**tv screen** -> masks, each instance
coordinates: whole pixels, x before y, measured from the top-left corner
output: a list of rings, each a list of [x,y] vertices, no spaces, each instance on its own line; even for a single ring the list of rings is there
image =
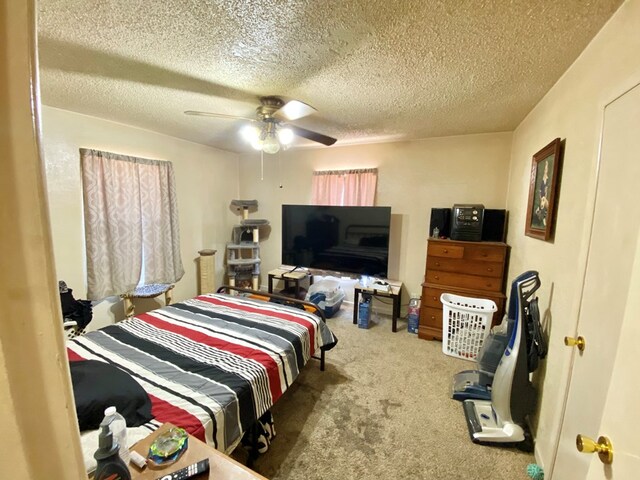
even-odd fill
[[[391,207],[316,206],[304,205],[282,205],[282,263],[288,265],[340,272],[387,277]]]

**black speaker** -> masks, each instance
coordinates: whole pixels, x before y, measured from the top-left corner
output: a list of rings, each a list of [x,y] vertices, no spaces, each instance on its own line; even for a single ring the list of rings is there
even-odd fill
[[[506,210],[494,209],[485,209],[482,230],[482,241],[504,242],[506,241],[508,216]]]
[[[451,208],[432,208],[431,211],[430,225],[428,235],[429,237],[433,236],[433,232],[436,227],[439,229],[439,237],[449,238],[450,234]]]
[[[454,204],[453,208],[451,226],[451,239],[465,241],[481,241],[484,210],[484,206],[480,204]]]

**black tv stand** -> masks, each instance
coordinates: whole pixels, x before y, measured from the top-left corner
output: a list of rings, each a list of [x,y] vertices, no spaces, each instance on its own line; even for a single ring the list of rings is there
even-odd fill
[[[293,287],[293,297],[300,299],[304,299],[304,294],[301,298],[301,291],[300,283],[308,278],[309,286],[313,284],[313,275],[305,269],[301,269],[300,267],[288,268],[282,268],[282,267],[268,272],[268,292],[273,294],[273,279],[282,280],[284,284],[284,288],[285,292],[280,292],[286,295],[289,294],[290,288]]]

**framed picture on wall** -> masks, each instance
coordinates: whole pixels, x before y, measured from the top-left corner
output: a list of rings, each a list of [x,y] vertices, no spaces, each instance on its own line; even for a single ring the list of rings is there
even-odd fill
[[[557,138],[533,155],[531,169],[530,186],[525,229],[525,235],[547,241],[552,237],[556,207],[556,197],[559,165],[561,161],[561,138]]]

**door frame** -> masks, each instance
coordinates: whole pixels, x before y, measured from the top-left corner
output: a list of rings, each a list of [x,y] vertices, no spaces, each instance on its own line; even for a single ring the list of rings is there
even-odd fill
[[[0,46],[0,127],[0,152],[3,159],[3,173],[0,177],[0,217],[10,225],[0,236],[0,247],[5,254],[0,261],[0,297],[3,301],[3,316],[0,331],[0,378],[7,387],[0,390],[1,425],[5,434],[0,439],[0,449],[11,453],[12,460],[5,462],[5,478],[86,478],[62,325],[62,316],[55,269],[44,178],[44,167],[40,145],[40,106],[37,53],[36,0],[20,1],[0,0],[0,36],[4,41]]]

